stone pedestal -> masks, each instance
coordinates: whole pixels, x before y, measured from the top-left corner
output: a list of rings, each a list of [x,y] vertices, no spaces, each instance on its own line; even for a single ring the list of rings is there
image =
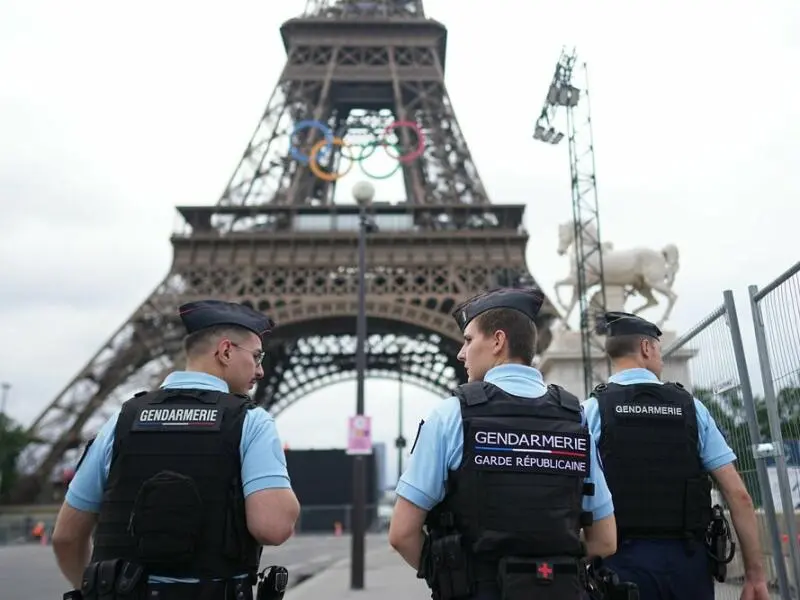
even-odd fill
[[[537,366],[544,376],[545,382],[557,384],[584,400],[583,361],[581,347],[581,336],[579,331],[554,331],[554,337],[546,353],[542,355]],[[676,381],[681,383],[688,389],[692,389],[688,361],[697,353],[694,349],[682,348],[666,359],[662,377],[662,381]],[[601,350],[592,346],[592,356],[596,363],[595,368],[598,374],[606,374],[605,358]],[[662,349],[668,347],[677,337],[675,332],[665,331],[661,338]]]

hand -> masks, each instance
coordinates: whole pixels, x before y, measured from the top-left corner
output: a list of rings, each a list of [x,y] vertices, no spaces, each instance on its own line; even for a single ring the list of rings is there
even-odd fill
[[[770,600],[770,595],[765,581],[761,580],[757,581],[745,580],[740,598],[740,600]]]

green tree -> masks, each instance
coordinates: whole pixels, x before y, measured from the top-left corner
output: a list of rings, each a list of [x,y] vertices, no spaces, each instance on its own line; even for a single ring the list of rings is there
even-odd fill
[[[27,445],[29,440],[26,430],[5,414],[0,414],[0,502],[6,501],[10,491],[16,482],[18,474],[16,465],[20,454]]]

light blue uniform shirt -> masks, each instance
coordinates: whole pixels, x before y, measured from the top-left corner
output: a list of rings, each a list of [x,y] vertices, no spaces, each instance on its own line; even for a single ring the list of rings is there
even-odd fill
[[[436,405],[420,429],[416,444],[407,467],[396,487],[396,494],[424,510],[429,511],[444,499],[449,470],[456,470],[462,461],[463,449],[463,433],[460,403],[456,397],[450,397]],[[495,385],[507,393],[516,396],[528,398],[539,398],[548,392],[540,371],[534,368],[516,364],[505,364],[490,369],[484,377],[484,381]],[[613,515],[613,501],[605,478],[597,458],[596,443],[593,439],[590,448],[590,470],[585,482],[594,484],[594,496],[583,496],[583,511],[592,512],[595,521]]]
[[[248,410],[244,419],[240,446],[242,486],[245,497],[259,490],[291,487],[284,452],[273,418],[265,409]],[[113,447],[114,433],[120,411],[116,411],[101,428],[70,484],[65,497],[66,503],[78,510],[99,513],[106,482],[108,477]],[[216,377],[202,372],[179,371],[171,373],[160,387],[170,389],[196,389],[229,392],[228,383]],[[197,579],[180,579],[150,576],[150,582],[197,582]]]
[[[735,461],[737,457],[725,440],[708,410],[701,402],[695,399],[694,403],[696,410],[698,433],[698,452],[705,470],[710,472]],[[609,383],[615,383],[621,385],[629,385],[641,383],[649,383],[662,384],[655,374],[645,368],[634,368],[621,371],[609,377]],[[596,439],[600,439],[601,421],[597,398],[589,398],[583,405],[589,427]]]

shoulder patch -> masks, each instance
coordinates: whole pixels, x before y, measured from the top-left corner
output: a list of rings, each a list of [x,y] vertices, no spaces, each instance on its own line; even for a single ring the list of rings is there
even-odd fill
[[[477,470],[538,473],[577,476],[585,477],[589,475],[590,445],[589,433],[532,431],[519,429],[479,427],[470,427],[467,450],[471,458],[469,468]]]
[[[173,432],[178,431],[182,432],[193,431],[215,431],[220,430],[224,411],[218,407],[199,407],[195,404],[187,405],[170,404],[170,405],[147,406],[138,408],[131,430],[136,431],[168,431]]]

